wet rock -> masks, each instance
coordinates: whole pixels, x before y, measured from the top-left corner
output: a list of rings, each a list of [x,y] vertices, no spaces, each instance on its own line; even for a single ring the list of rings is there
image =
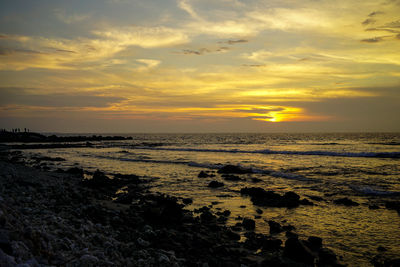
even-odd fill
[[[323,248],[319,250],[318,257],[319,258],[318,263],[323,266],[324,265],[331,265],[335,266],[335,263],[337,263],[337,258],[335,254],[332,250],[325,248]]]
[[[268,221],[268,222],[270,229],[270,234],[274,234],[283,232],[285,230],[283,230],[281,225],[279,223],[272,220]]]
[[[228,174],[224,174],[221,176],[225,179],[223,180],[230,181],[238,181],[242,180],[239,176],[235,175]]]
[[[302,205],[307,205],[312,206],[315,204],[309,200],[305,198],[299,201],[301,202],[298,202]]]
[[[258,214],[262,214],[264,212],[259,208],[257,208],[256,211]]]
[[[251,181],[254,183],[258,183],[262,181],[261,179],[257,178],[253,178],[255,177],[251,178]]]
[[[334,200],[334,203],[338,205],[353,206],[359,206],[359,203],[355,202],[350,199],[346,197],[345,197],[343,198],[342,198]]]
[[[83,183],[86,186],[97,188],[104,187],[110,185],[112,180],[102,172],[100,170],[96,170],[94,174],[93,175],[92,179],[84,180]]]
[[[388,209],[395,210],[400,214],[400,201],[388,201],[385,203],[385,207]]]
[[[198,173],[198,178],[204,178],[211,177],[209,174],[204,171],[200,171],[199,175]]]
[[[208,210],[201,212],[200,218],[202,222],[211,222],[216,220],[216,216],[212,214],[209,210]]]
[[[299,206],[300,202],[299,199],[301,198],[295,193],[290,191],[286,193],[282,196],[272,191],[267,191],[262,188],[258,187],[253,187],[249,188],[248,187],[240,189],[241,195],[249,195],[254,205],[264,206],[279,207],[286,207],[291,208]]]
[[[322,197],[316,196],[307,195],[307,198],[308,196],[311,200],[318,201],[323,201],[324,199]]]
[[[245,218],[244,218],[242,222],[242,226],[247,230],[254,230],[255,228],[255,221],[253,219]]]
[[[288,238],[298,238],[298,234],[295,233],[291,231],[286,231],[285,236]]]
[[[73,167],[68,169],[64,172],[71,174],[76,175],[80,177],[83,177],[84,173],[83,169],[77,167]]]
[[[190,198],[186,198],[182,199],[182,202],[186,205],[192,204],[193,202],[194,201]]]
[[[224,185],[224,183],[216,181],[211,181],[208,185],[208,187],[214,188],[223,187]]]
[[[226,165],[224,166],[218,170],[218,173],[229,174],[241,174],[252,173],[254,172],[250,169],[241,167],[242,166],[230,165]]]
[[[367,207],[371,210],[376,210],[380,208],[378,205],[370,205]]]
[[[315,256],[310,249],[306,246],[304,244],[302,241],[296,238],[288,238],[285,243],[284,254],[286,256],[296,261],[308,264],[314,264]]]
[[[382,246],[378,246],[380,247],[377,247],[377,251],[382,252],[384,252],[388,250],[384,247]]]
[[[284,243],[279,239],[269,237],[263,240],[263,246],[262,244],[263,250],[268,251],[279,251],[281,249],[281,245]]]
[[[314,236],[310,236],[307,241],[308,241],[309,248],[313,250],[314,251],[316,251],[322,248],[322,238]]]

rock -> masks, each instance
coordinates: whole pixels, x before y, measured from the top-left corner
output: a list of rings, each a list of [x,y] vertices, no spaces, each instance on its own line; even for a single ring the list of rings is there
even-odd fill
[[[282,226],[277,222],[271,220],[269,221],[268,222],[270,229],[270,234],[274,234],[283,232]]]
[[[308,264],[314,264],[315,256],[310,249],[306,246],[304,244],[302,241],[296,238],[288,238],[285,243],[284,253],[287,257],[292,259],[296,261]]]
[[[193,202],[194,201],[190,198],[186,198],[182,199],[182,202],[186,205],[192,204]]]
[[[256,211],[258,214],[262,214],[264,212],[259,208],[257,208]]]
[[[224,166],[218,170],[218,173],[231,174],[241,174],[252,173],[254,172],[250,169],[241,167],[241,166],[230,165],[226,165]]]
[[[332,250],[325,248],[321,248],[323,249],[320,249],[318,254],[319,262],[317,262],[321,265],[325,265],[325,264],[330,266],[337,262],[337,258],[335,254]]]
[[[372,210],[376,210],[380,208],[379,207],[378,205],[369,205],[368,208]]]
[[[308,196],[311,200],[318,201],[323,201],[324,199],[322,197],[316,196],[307,195],[307,198]]]
[[[255,228],[255,221],[253,219],[245,218],[244,218],[242,222],[242,226],[247,230],[254,230]]]
[[[110,185],[112,180],[107,177],[104,173],[97,169],[93,175],[92,179],[86,180],[83,181],[84,184],[88,186],[96,188],[103,187]]]
[[[322,238],[314,236],[310,236],[308,239],[309,248],[313,250],[314,251],[316,251],[322,248]]]
[[[388,209],[396,210],[400,215],[400,201],[388,201],[385,203],[385,207]]]
[[[216,216],[215,216],[208,210],[206,210],[201,213],[200,218],[202,222],[209,222],[214,221],[216,220]]]
[[[339,205],[352,206],[359,206],[359,203],[355,202],[350,199],[346,197],[345,197],[343,198],[342,198],[334,200],[334,203]]]
[[[17,262],[16,264],[14,257],[10,256],[3,252],[4,251],[0,249],[0,266],[8,267],[12,267],[17,266]]]
[[[251,180],[253,183],[257,183],[263,181],[261,179],[257,178],[251,178]]]
[[[0,232],[0,249],[4,251],[7,254],[12,255],[12,249],[9,237],[9,232],[6,230],[1,229]]]
[[[208,187],[214,188],[223,187],[224,185],[224,183],[216,181],[211,181],[208,185]]]
[[[204,171],[200,171],[199,175],[198,173],[198,178],[204,178],[211,177],[209,174]]]
[[[263,250],[268,251],[277,251],[281,249],[281,246],[283,242],[279,239],[273,238],[270,238],[270,237],[263,240],[263,246],[262,244]]]
[[[388,250],[384,247],[382,246],[378,246],[380,247],[377,247],[377,251],[382,252],[384,252]]]
[[[288,238],[298,238],[298,234],[295,233],[291,231],[286,231],[285,236]]]
[[[81,256],[79,260],[82,267],[83,266],[94,266],[98,264],[99,263],[99,259],[98,258],[94,256],[89,254],[84,254],[86,255]]]
[[[279,207],[286,207],[290,208],[299,206],[300,202],[300,196],[293,192],[287,192],[282,196],[272,191],[267,191],[262,188],[258,187],[253,187],[249,188],[247,187],[241,189],[241,195],[249,195],[254,205],[264,206]]]
[[[222,177],[227,181],[238,181],[242,180],[239,176],[235,175],[227,174],[223,174]]]
[[[71,174],[76,175],[80,177],[83,177],[84,176],[84,172],[83,169],[77,167],[73,167],[68,169],[64,172]]]
[[[147,241],[142,239],[143,238],[138,238],[137,241],[138,244],[143,247],[147,247],[150,246],[150,242]]]
[[[315,204],[309,200],[305,198],[299,201],[301,202],[298,202],[302,205],[307,205],[312,206]]]

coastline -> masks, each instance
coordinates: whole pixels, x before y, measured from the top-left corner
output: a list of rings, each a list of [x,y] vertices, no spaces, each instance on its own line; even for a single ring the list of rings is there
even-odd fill
[[[74,266],[239,266],[312,266],[343,266],[337,262],[335,253],[322,246],[323,242],[319,237],[311,237],[307,240],[299,240],[294,232],[287,231],[288,238],[285,243],[275,237],[254,233],[253,220],[246,218],[236,226],[245,230],[244,239],[234,229],[223,224],[230,211],[213,214],[206,206],[195,213],[184,209],[185,204],[190,204],[190,199],[180,199],[147,191],[150,184],[138,177],[114,174],[114,177],[108,177],[99,171],[95,173],[92,180],[83,180],[83,171],[78,168],[61,173],[39,170],[8,161],[8,152],[4,152],[0,162],[2,195],[0,200],[1,205],[2,251],[0,258],[2,266],[12,266],[23,263],[33,266],[49,265]],[[115,192],[121,188],[125,188],[125,194],[121,194],[116,198]]]

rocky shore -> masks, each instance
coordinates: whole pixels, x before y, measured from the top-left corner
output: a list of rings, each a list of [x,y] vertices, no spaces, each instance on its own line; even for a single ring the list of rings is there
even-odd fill
[[[323,239],[313,236],[305,240],[300,240],[292,227],[269,221],[271,235],[265,235],[254,232],[254,219],[244,218],[234,226],[229,227],[224,224],[230,215],[230,210],[214,212],[205,206],[192,212],[184,208],[190,204],[192,199],[180,199],[165,195],[148,192],[151,182],[134,175],[125,175],[117,174],[107,175],[100,171],[90,174],[91,179],[84,179],[84,170],[77,168],[53,172],[34,169],[23,164],[23,159],[17,160],[16,155],[6,151],[1,153],[0,168],[0,266],[94,266],[299,266],[342,266],[333,252],[323,246]],[[302,202],[296,195],[275,195],[269,192],[248,188],[241,193],[251,195],[253,202],[265,205],[275,205],[287,207],[310,204]],[[286,231],[286,240],[279,240],[273,233]]]

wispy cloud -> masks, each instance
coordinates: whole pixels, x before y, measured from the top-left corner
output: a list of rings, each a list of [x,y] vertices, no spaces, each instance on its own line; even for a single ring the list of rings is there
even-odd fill
[[[67,14],[67,13],[65,10],[61,9],[55,9],[54,11],[54,15],[55,15],[57,19],[67,24],[79,23],[91,18],[92,15],[90,13],[84,14],[79,14],[75,13],[71,14]]]

